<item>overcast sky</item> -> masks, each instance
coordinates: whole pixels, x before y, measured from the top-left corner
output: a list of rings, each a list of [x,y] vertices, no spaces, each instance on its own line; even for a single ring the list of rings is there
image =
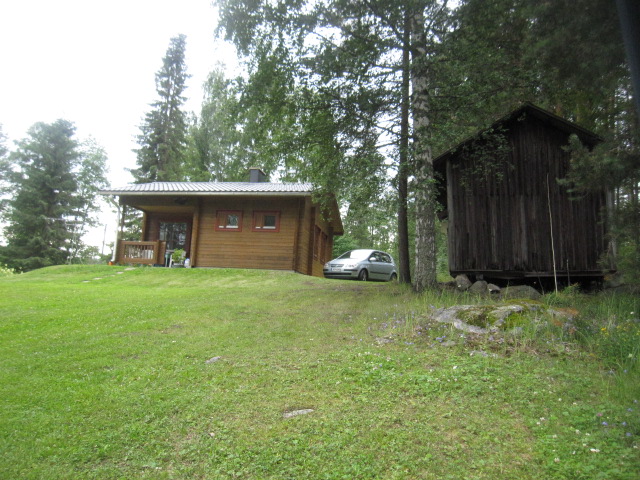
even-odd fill
[[[109,178],[114,187],[132,181],[124,168],[135,166],[135,139],[143,116],[157,96],[155,89],[155,73],[159,70],[171,38],[181,33],[187,36],[186,56],[187,70],[191,74],[185,94],[189,99],[186,110],[199,112],[202,95],[201,85],[217,62],[235,66],[233,50],[215,42],[216,13],[209,0],[9,0],[0,2],[0,46],[2,71],[0,75],[0,123],[11,140],[23,139],[29,126],[39,121],[50,122],[62,117],[75,123],[79,138],[93,136],[107,151],[110,169]]]
[[[133,180],[125,168],[135,167],[135,155],[132,151],[142,118],[156,98],[155,74],[160,68],[171,38],[183,33],[187,36],[186,53],[187,70],[192,76],[188,81],[186,110],[199,112],[202,95],[201,85],[217,63],[223,63],[235,69],[235,55],[232,48],[215,41],[216,13],[208,0],[0,0],[0,123],[9,139],[8,147],[13,150],[13,141],[24,138],[29,127],[40,121],[50,123],[61,117],[75,123],[79,140],[92,136],[106,150],[109,161],[109,180],[115,188]],[[91,244],[102,243],[102,234],[99,241],[92,239]]]

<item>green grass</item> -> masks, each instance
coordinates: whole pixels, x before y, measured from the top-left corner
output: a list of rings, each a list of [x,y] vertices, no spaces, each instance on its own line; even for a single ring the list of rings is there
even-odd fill
[[[95,479],[157,478],[330,479],[497,479],[636,479],[640,466],[640,386],[638,380],[638,329],[631,312],[638,312],[638,300],[631,297],[589,296],[573,293],[546,297],[547,305],[584,311],[575,322],[543,325],[534,322],[521,338],[504,334],[472,337],[427,320],[431,308],[475,301],[455,294],[433,293],[418,296],[399,285],[326,280],[282,272],[232,270],[168,269],[76,266],[51,268],[0,278],[0,386],[0,478]],[[312,413],[284,419],[283,413],[310,408]],[[601,329],[615,330],[616,339]],[[445,348],[444,338],[456,344]]]

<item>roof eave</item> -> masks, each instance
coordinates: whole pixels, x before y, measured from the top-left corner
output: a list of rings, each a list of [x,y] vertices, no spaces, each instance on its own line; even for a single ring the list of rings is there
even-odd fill
[[[244,192],[232,191],[210,192],[178,191],[168,191],[161,192],[155,191],[131,191],[109,190],[103,190],[98,193],[106,196],[110,195],[117,196],[173,196],[177,195],[182,196],[227,196],[231,195],[236,196],[308,196],[312,195],[312,191],[274,192]]]
[[[514,110],[504,115],[495,121],[488,127],[479,130],[474,134],[467,137],[456,145],[437,156],[433,161],[434,167],[438,168],[439,164],[455,153],[466,144],[478,138],[481,134],[517,118],[526,111],[530,111],[539,116],[542,116],[564,126],[567,130],[571,130],[571,133],[579,133],[583,139],[587,139],[594,145],[604,141],[602,137],[575,123],[567,120],[549,111],[543,109],[530,102],[526,102]]]

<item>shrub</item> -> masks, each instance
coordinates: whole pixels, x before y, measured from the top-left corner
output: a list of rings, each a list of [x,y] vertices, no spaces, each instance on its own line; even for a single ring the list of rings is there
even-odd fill
[[[14,269],[10,268],[6,265],[2,266],[0,266],[0,277],[5,277],[13,275],[16,273]]]

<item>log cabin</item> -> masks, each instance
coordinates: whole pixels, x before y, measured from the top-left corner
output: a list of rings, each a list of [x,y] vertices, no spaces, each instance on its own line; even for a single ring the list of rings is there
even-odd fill
[[[314,200],[312,184],[305,183],[270,183],[261,169],[250,169],[249,182],[158,182],[143,184],[130,184],[124,187],[100,191],[104,195],[111,195],[118,198],[121,212],[119,234],[114,260],[120,264],[144,264],[160,266],[169,266],[171,253],[178,249],[184,250],[191,267],[251,268],[294,271],[303,274],[322,277],[323,264],[331,258],[334,235],[343,235],[343,228],[336,200],[332,197],[321,203]],[[121,241],[125,214],[129,207],[143,212],[141,241]]]
[[[591,149],[602,140],[597,135],[548,111],[527,103],[495,122],[488,128],[471,137],[434,159],[434,170],[439,182],[438,199],[443,208],[441,217],[447,218],[449,268],[451,275],[465,274],[476,279],[506,280],[525,279],[563,279],[571,283],[602,279],[604,272],[600,261],[608,249],[606,230],[606,215],[607,195],[604,190],[575,197],[559,180],[565,178],[570,168],[570,155],[566,150],[570,135],[576,135],[584,145]]]

